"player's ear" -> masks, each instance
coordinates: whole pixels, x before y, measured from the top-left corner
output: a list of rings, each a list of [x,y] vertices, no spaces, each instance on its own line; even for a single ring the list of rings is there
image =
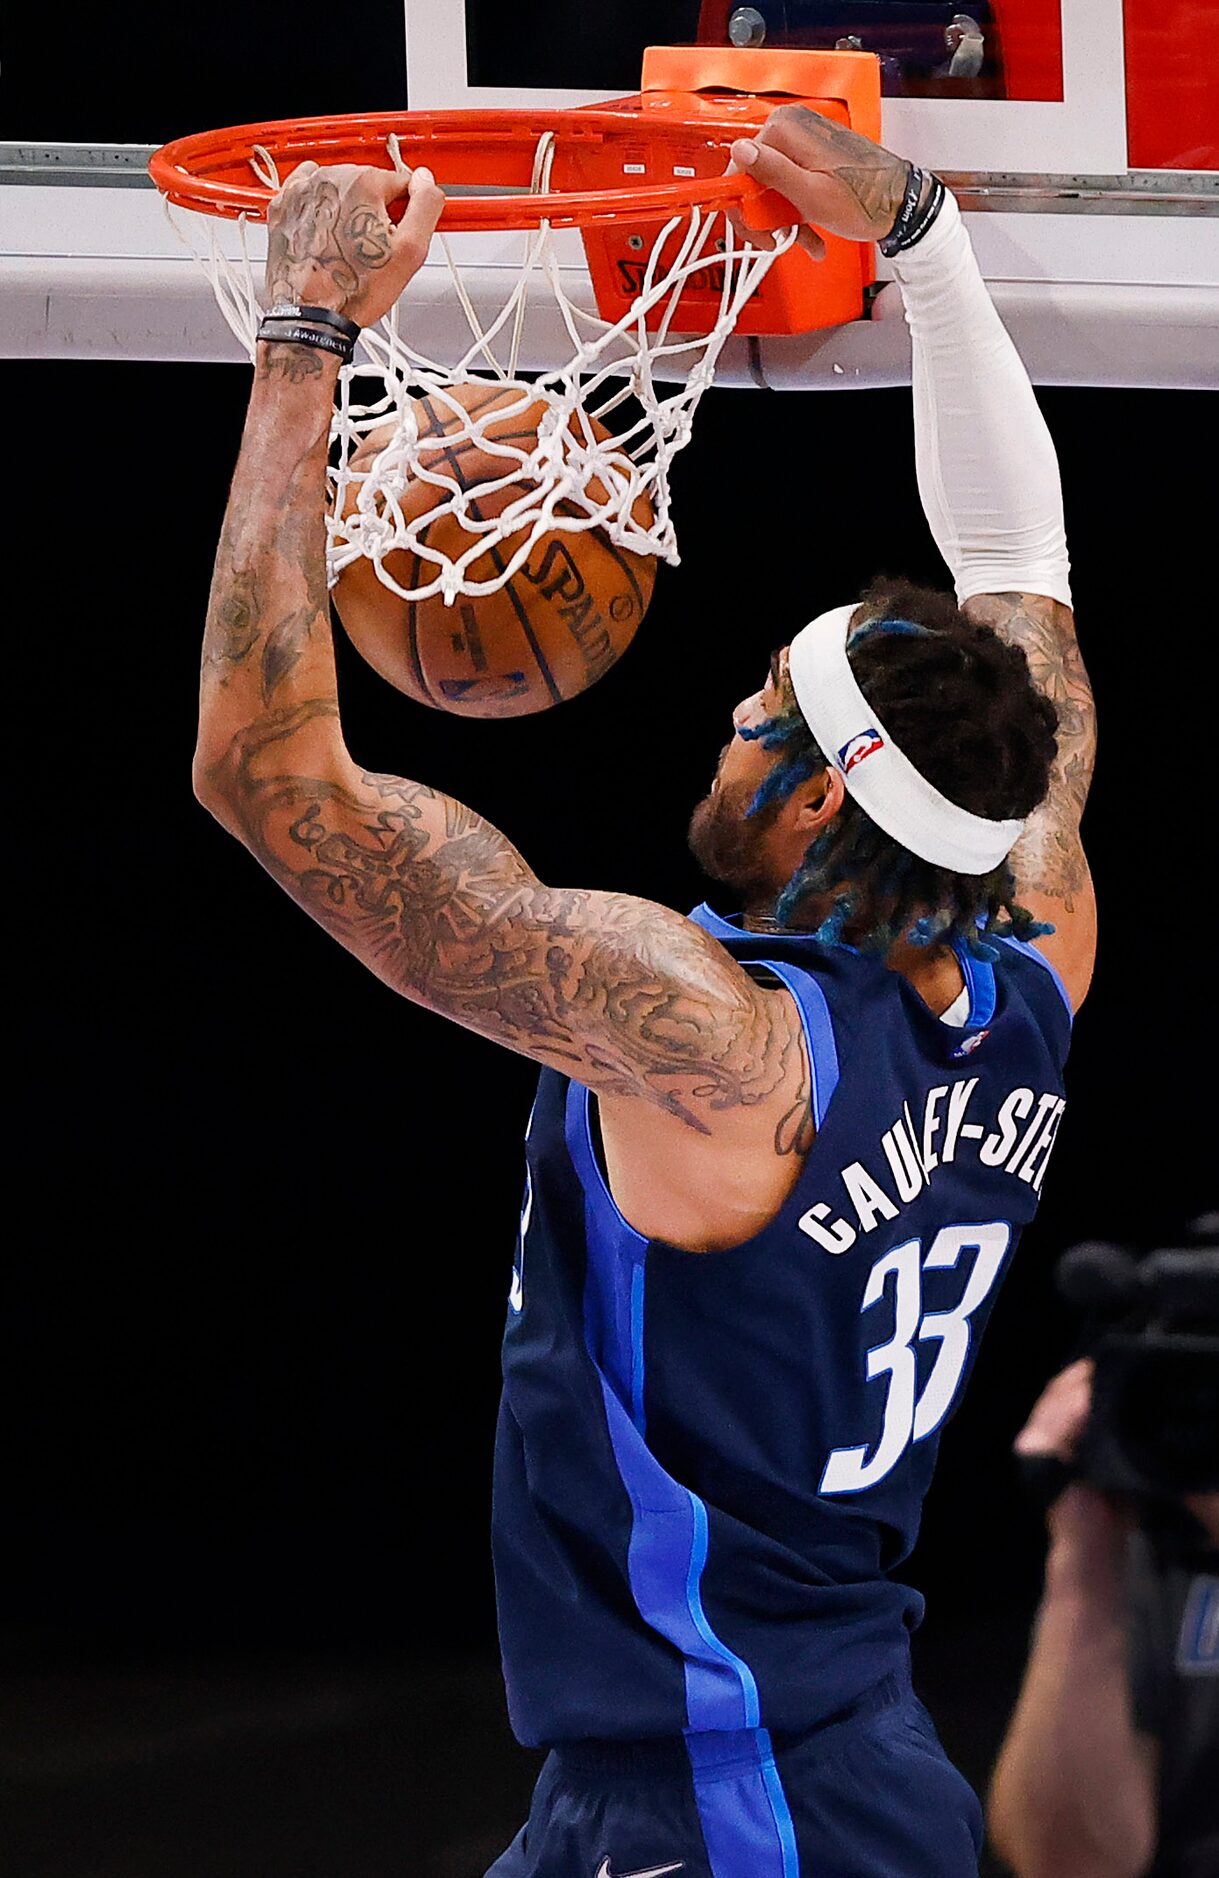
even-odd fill
[[[840,772],[830,764],[825,769],[812,778],[797,791],[794,799],[796,810],[796,824],[810,839],[831,821],[841,808],[845,798],[845,789]]]

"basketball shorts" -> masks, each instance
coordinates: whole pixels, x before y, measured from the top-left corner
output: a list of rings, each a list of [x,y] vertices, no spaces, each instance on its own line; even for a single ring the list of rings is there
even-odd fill
[[[984,1826],[978,1798],[944,1753],[930,1718],[904,1677],[888,1677],[844,1714],[802,1735],[770,1737],[765,1730],[637,1743],[581,1743],[552,1750],[536,1785],[528,1823],[485,1878],[731,1878],[976,1878]]]

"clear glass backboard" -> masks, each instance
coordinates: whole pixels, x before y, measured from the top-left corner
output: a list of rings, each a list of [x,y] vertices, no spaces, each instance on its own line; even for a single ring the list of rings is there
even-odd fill
[[[619,0],[577,10],[566,0],[409,0],[342,20],[319,0],[302,0],[289,21],[218,0],[204,18],[140,0],[106,16],[86,12],[65,25],[54,58],[9,54],[0,174],[0,340],[7,355],[237,359],[241,353],[146,179],[147,154],[166,138],[221,125],[312,113],[529,104],[577,106],[637,91],[644,47],[654,43],[858,45],[881,60],[885,142],[945,175],[961,197],[984,272],[1036,380],[1061,383],[1210,384],[1219,378],[1219,72],[1199,0],[964,0],[960,7],[927,0]],[[896,296],[883,287],[868,319],[826,333],[733,341],[721,357],[720,382],[830,388],[903,382],[909,366]],[[494,299],[518,256],[514,237],[460,237],[467,277]],[[428,266],[416,294],[437,324],[452,315],[447,270]],[[583,253],[577,238],[562,249],[569,290],[582,292]],[[526,336],[525,359],[544,369],[553,337],[542,327]]]

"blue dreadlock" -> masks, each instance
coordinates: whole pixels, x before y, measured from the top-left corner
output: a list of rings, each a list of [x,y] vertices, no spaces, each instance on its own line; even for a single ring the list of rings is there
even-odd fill
[[[898,637],[930,637],[935,629],[906,619],[885,617],[865,620],[852,630],[848,645],[853,649],[871,637],[883,635]]]
[[[782,753],[780,760],[762,782],[745,812],[749,818],[789,798],[794,790],[824,767],[824,761],[799,711],[790,711],[752,728],[742,728],[736,733],[745,741],[760,741],[765,751]],[[805,746],[803,750],[794,747],[802,741]]]

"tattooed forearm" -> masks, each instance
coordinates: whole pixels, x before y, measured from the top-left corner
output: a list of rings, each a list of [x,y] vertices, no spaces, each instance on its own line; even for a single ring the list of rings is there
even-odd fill
[[[1048,597],[1019,593],[980,596],[967,602],[964,611],[1024,650],[1034,682],[1048,696],[1058,712],[1057,753],[1046,800],[1032,818],[1011,858],[1019,884],[1062,897],[1069,911],[1088,873],[1078,831],[1094,768],[1096,744],[1095,714],[1091,688],[1079,648],[1071,609]]]
[[[307,604],[290,613],[275,624],[265,636],[261,651],[262,697],[264,703],[269,703],[282,682],[289,676],[299,661],[306,640],[322,616],[317,606]]]
[[[233,577],[223,589],[215,592],[209,618],[209,628],[204,647],[204,665],[242,664],[258,642],[260,605],[254,581],[247,572],[234,569]]]
[[[326,375],[325,355],[317,349],[297,343],[267,344],[264,348],[263,370],[268,378],[282,378],[293,384],[298,384],[310,379],[320,379]]]
[[[235,733],[273,705],[285,703],[298,687],[306,696],[335,689],[325,566],[324,490],[334,361],[305,347],[262,346],[249,418],[217,553],[203,648],[199,755],[204,765],[215,760]],[[296,370],[302,358],[310,363],[302,375]]]
[[[291,753],[298,740],[335,706],[323,697],[264,717],[238,737],[210,778],[228,823],[274,877],[324,926],[397,991],[507,1046],[564,1070],[603,1093],[639,1096],[703,1134],[711,1112],[758,1104],[784,1082],[796,1089],[793,1054],[802,1051],[798,1024],[771,1021],[787,1000],[763,1000],[713,940],[678,915],[628,896],[546,888],[504,836],[469,809],[428,787],[350,767],[330,775],[301,772]],[[803,1152],[807,1146],[807,1090],[780,1124],[776,1152]]]

